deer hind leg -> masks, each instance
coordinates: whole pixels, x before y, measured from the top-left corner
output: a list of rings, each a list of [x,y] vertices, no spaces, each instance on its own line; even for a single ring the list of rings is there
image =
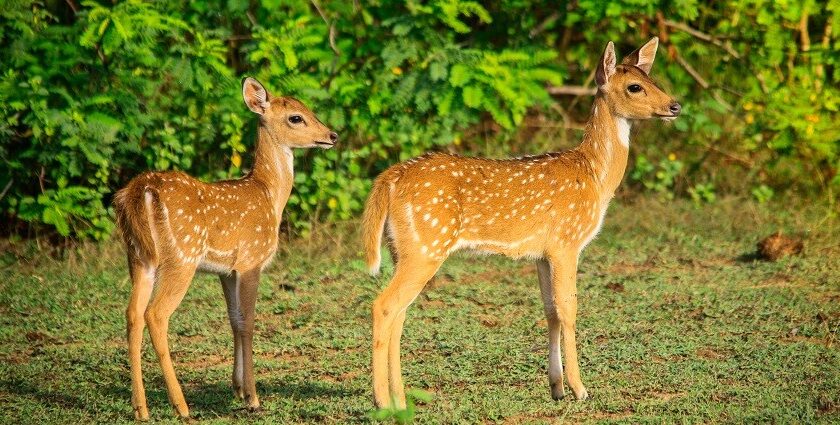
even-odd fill
[[[244,369],[242,359],[243,354],[241,340],[241,333],[244,324],[244,320],[239,303],[239,277],[235,271],[228,275],[221,275],[220,278],[227,306],[228,315],[232,331],[234,346],[234,362],[232,376],[232,386],[234,394],[240,399],[244,399],[243,378],[244,380]]]
[[[155,278],[155,267],[140,262],[129,258],[129,268],[132,281],[132,289],[128,306],[126,310],[128,350],[132,385],[132,406],[137,420],[148,420],[149,416],[142,374],[142,344],[144,328],[144,313],[149,302],[153,290]]]
[[[258,295],[258,287],[260,276],[260,269],[256,269],[244,272],[239,277],[239,303],[243,319],[243,325],[240,331],[240,343],[242,354],[243,375],[242,386],[244,394],[244,400],[248,409],[255,410],[259,408],[260,404],[256,389],[253,367],[253,341],[256,299]]]
[[[390,396],[395,403],[397,408],[404,409],[406,406],[404,386],[401,373],[400,350],[400,342],[404,324],[406,317],[406,312],[404,311],[394,318],[394,321],[389,339],[388,350],[389,384]]]
[[[551,266],[546,259],[541,259],[536,262],[543,305],[548,327],[548,352],[549,368],[548,372],[551,395],[554,400],[561,400],[565,395],[565,391],[563,383],[563,366],[560,355],[561,355],[560,339],[561,331],[561,324],[559,316],[554,304],[554,300],[552,286],[552,273]]]
[[[559,253],[550,259],[552,275],[552,291],[554,307],[561,324],[563,343],[563,351],[566,370],[566,378],[573,393],[578,400],[584,400],[588,398],[588,392],[581,380],[577,356],[575,331],[576,327],[577,305],[576,277],[577,271],[577,252],[568,251]]]
[[[180,386],[178,382],[172,362],[168,342],[169,318],[181,302],[195,273],[196,268],[195,264],[170,264],[158,268],[158,291],[149,307],[146,311],[145,316],[152,342],[158,357],[168,391],[169,397],[179,416],[185,418],[189,416],[189,411]]]
[[[405,406],[399,355],[399,342],[406,310],[440,266],[441,261],[419,260],[401,256],[394,275],[390,283],[374,302],[372,311],[373,323],[373,351],[372,362],[374,401],[378,407],[390,407],[394,401],[397,406]],[[400,390],[389,392],[398,386]],[[391,376],[391,385],[389,385],[389,372]]]

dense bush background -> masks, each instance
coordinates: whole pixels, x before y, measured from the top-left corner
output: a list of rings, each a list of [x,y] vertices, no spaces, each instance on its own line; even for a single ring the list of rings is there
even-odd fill
[[[549,95],[546,86],[591,86],[593,67],[608,39],[615,41],[622,55],[656,34],[662,41],[653,75],[684,104],[684,115],[671,126],[648,124],[634,137],[632,180],[637,186],[668,196],[690,196],[699,202],[714,202],[716,192],[744,192],[762,201],[790,190],[832,196],[840,186],[839,52],[840,0],[818,1],[656,1],[648,0],[555,2],[530,0],[470,1],[356,1],[246,0],[178,2],[32,1],[5,0],[0,8],[0,203],[11,233],[54,232],[64,236],[104,238],[113,227],[107,212],[111,194],[140,170],[178,168],[207,179],[237,176],[248,166],[254,120],[240,100],[239,81],[243,75],[255,75],[273,92],[296,96],[312,106],[343,138],[340,149],[298,153],[296,187],[287,209],[293,224],[304,233],[315,220],[348,219],[360,210],[372,176],[393,162],[432,149],[499,155],[564,148],[573,145],[590,104],[588,96]]]

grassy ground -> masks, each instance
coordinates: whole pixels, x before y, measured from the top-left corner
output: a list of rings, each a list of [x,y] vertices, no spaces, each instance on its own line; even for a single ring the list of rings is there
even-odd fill
[[[453,257],[410,310],[403,343],[404,375],[408,387],[433,392],[434,400],[417,408],[418,423],[530,422],[831,422],[840,420],[840,236],[838,219],[826,219],[827,207],[800,202],[762,206],[729,198],[699,209],[688,203],[642,199],[614,203],[602,234],[583,254],[579,279],[578,343],[583,377],[593,399],[583,402],[550,400],[547,382],[546,333],[534,264],[493,257]],[[170,338],[177,370],[195,420],[213,422],[244,420],[257,423],[364,422],[371,407],[369,368],[369,304],[388,279],[365,276],[353,232],[333,232],[337,235],[321,241],[296,241],[281,254],[263,277],[258,307],[256,373],[264,411],[248,414],[233,399],[229,384],[232,345],[219,283],[213,276],[198,277],[172,321]],[[85,250],[65,261],[21,259],[4,254],[0,285],[0,423],[132,422],[123,312],[130,288],[119,247],[113,243]],[[778,229],[801,233],[807,246],[803,255],[774,263],[755,261],[750,256],[758,239]],[[144,365],[152,420],[175,422],[152,350],[147,341]]]

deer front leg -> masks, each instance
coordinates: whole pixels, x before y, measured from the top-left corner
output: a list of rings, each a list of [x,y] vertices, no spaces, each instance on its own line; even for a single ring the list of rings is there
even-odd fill
[[[253,337],[254,331],[255,309],[260,273],[260,269],[255,269],[241,274],[239,282],[239,299],[240,307],[243,319],[243,324],[240,333],[240,340],[242,355],[243,376],[242,385],[246,407],[251,410],[259,410],[260,404],[256,390],[253,366]]]
[[[221,281],[227,306],[227,310],[232,331],[234,346],[234,362],[232,376],[232,386],[235,396],[240,399],[244,399],[243,381],[244,369],[242,361],[243,354],[241,340],[241,332],[243,327],[244,321],[239,302],[239,278],[236,272],[230,273],[232,274],[219,276]]]
[[[548,327],[548,348],[549,370],[548,370],[551,395],[554,400],[559,400],[565,397],[565,390],[563,382],[563,367],[560,355],[561,353],[560,341],[561,329],[561,323],[554,302],[552,286],[552,272],[550,263],[546,259],[541,259],[536,262],[542,299]]]
[[[588,393],[581,380],[577,356],[575,331],[576,327],[577,303],[576,280],[578,252],[563,252],[550,259],[552,283],[553,300],[562,331],[563,343],[563,351],[566,368],[566,378],[573,393],[578,400],[584,400],[588,397]]]

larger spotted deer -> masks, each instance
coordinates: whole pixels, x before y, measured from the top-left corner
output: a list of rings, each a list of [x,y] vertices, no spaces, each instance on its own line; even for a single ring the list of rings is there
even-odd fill
[[[462,157],[448,154],[429,154],[392,166],[377,178],[366,205],[363,220],[363,235],[368,267],[374,275],[380,267],[380,249],[383,232],[387,232],[396,266],[392,281],[373,302],[373,346],[372,367],[374,400],[379,407],[405,407],[405,400],[400,362],[400,341],[407,309],[450,254],[461,249],[535,259],[548,327],[549,353],[549,383],[553,399],[564,397],[561,337],[568,384],[577,399],[587,399],[588,393],[581,380],[577,358],[575,335],[577,308],[576,276],[579,254],[600,230],[607,207],[623,177],[628,162],[630,121],[654,118],[675,119],[680,112],[680,105],[649,78],[659,39],[654,38],[617,64],[613,43],[608,44],[597,66],[596,77],[598,89],[581,145],[568,151],[504,160]]]
[[[170,316],[180,304],[197,270],[220,275],[234,341],[234,363],[232,379],[234,392],[251,410],[260,407],[254,380],[252,347],[255,305],[260,273],[273,257],[277,248],[280,220],[293,184],[293,148],[332,147],[338,138],[306,106],[293,98],[271,96],[257,80],[247,77],[243,82],[243,98],[248,108],[259,116],[259,123],[254,164],[251,173],[240,179],[206,184],[180,172],[149,172],[136,177],[117,193],[114,202],[118,225],[127,248],[128,264],[133,286],[126,314],[132,389],[132,403],[136,418],[142,420],[149,418],[141,369],[141,348],[145,322],[162,369],[170,400],[180,417],[189,417],[189,411],[173,367],[167,338]],[[156,295],[150,299],[155,286]]]

